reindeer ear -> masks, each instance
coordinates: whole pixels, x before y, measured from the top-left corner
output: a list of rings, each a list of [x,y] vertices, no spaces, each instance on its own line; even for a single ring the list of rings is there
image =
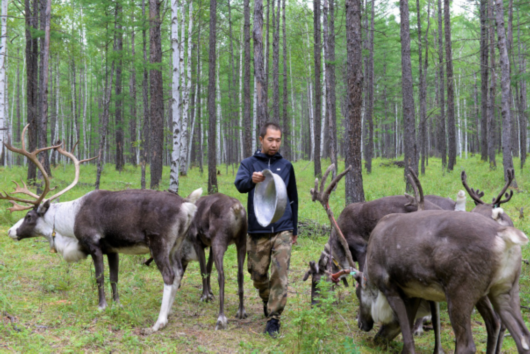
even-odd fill
[[[48,199],[46,202],[40,205],[37,209],[37,213],[39,216],[43,216],[46,213],[50,206],[50,202]]]
[[[306,281],[309,277],[311,274],[311,270],[308,270],[305,274],[303,278],[303,281]]]

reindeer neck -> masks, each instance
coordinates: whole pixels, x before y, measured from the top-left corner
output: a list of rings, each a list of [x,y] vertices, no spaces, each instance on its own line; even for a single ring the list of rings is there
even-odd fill
[[[72,201],[52,204],[51,204],[49,209],[44,216],[44,220],[50,227],[55,228],[56,232],[59,233],[65,237],[75,238],[74,231],[75,219],[81,205],[84,197],[82,197]]]

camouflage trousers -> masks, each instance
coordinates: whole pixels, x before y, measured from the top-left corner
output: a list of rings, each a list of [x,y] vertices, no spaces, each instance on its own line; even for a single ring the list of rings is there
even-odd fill
[[[248,271],[251,275],[254,287],[259,291],[259,295],[263,302],[267,304],[269,318],[279,319],[287,302],[288,282],[288,273],[290,262],[292,240],[291,242],[292,234],[291,230],[278,233],[249,235],[247,239],[248,265]],[[270,278],[269,275],[269,266],[270,268]]]

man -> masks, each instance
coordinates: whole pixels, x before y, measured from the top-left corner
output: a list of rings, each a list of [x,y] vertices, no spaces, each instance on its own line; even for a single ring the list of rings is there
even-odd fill
[[[247,250],[248,254],[248,270],[253,281],[254,287],[258,290],[264,306],[264,313],[268,320],[265,330],[271,337],[276,337],[280,328],[280,317],[286,304],[288,285],[288,274],[292,244],[296,243],[298,216],[298,197],[294,169],[291,163],[283,158],[279,153],[282,135],[280,126],[275,123],[268,123],[261,127],[259,139],[262,147],[251,157],[244,159],[241,163],[235,181],[236,188],[242,193],[249,193],[247,206],[248,224]],[[281,219],[267,227],[259,226],[254,210],[254,192],[256,184],[264,181],[265,177],[262,173],[263,169],[269,169],[283,179],[287,188],[288,201],[286,209]],[[269,266],[272,273],[269,279]]]

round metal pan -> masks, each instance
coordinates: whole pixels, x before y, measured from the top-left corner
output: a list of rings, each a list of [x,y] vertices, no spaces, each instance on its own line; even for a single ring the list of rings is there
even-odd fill
[[[257,184],[255,188],[254,197],[254,209],[257,220],[261,226],[266,227],[280,219],[283,215],[285,211],[288,199],[285,184],[282,178],[268,169],[261,171],[266,179],[262,182]]]

